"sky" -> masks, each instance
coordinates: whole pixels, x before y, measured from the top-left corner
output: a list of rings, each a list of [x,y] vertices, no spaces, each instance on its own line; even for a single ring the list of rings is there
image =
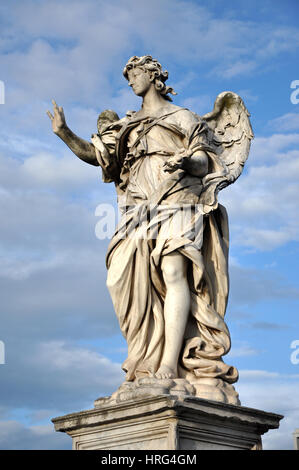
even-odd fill
[[[168,83],[178,93],[173,102],[202,115],[212,110],[217,94],[230,89],[241,96],[250,112],[255,138],[243,173],[236,183],[220,192],[220,201],[228,210],[230,226],[230,296],[226,315],[233,346],[225,361],[238,367],[240,377],[236,386],[242,405],[285,415],[279,429],[270,431],[263,437],[264,449],[293,449],[292,432],[299,427],[299,354],[298,284],[299,232],[298,216],[299,178],[299,4],[297,0],[251,0],[151,0],[104,1],[100,0],[16,0],[0,3],[0,81],[0,153],[0,218],[1,222],[0,271],[0,449],[71,449],[71,437],[54,431],[51,418],[68,413],[92,408],[94,399],[113,393],[125,378],[120,366],[126,357],[126,349],[106,286],[105,256],[109,239],[99,240],[95,234],[98,204],[116,204],[115,188],[101,181],[100,170],[81,161],[53,134],[47,112],[53,98],[64,108],[67,124],[75,133],[88,140],[96,128],[97,115],[104,109],[114,109],[121,117],[129,110],[138,110],[142,101],[131,92],[121,70],[131,56],[149,54],[158,59],[169,73]]]

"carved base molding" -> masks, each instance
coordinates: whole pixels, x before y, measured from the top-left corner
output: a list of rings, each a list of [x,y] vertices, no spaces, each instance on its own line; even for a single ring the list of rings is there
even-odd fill
[[[279,421],[283,416],[263,411],[189,396],[181,397],[169,395],[158,395],[129,400],[113,404],[109,398],[97,399],[95,408],[52,419],[56,431],[65,432],[72,437],[73,450],[217,450],[240,450],[261,449],[261,435],[268,431],[279,427]]]

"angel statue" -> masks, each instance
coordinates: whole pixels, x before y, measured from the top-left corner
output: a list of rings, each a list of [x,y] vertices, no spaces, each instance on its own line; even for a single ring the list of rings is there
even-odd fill
[[[88,142],[75,135],[66,125],[63,109],[54,102],[54,116],[48,111],[54,133],[58,135],[80,159],[92,165],[102,167],[103,182],[115,184],[122,217],[109,246],[106,260],[108,272],[107,283],[121,330],[128,344],[128,355],[122,366],[127,375],[125,381],[112,396],[116,401],[136,397],[143,393],[166,393],[190,395],[232,404],[241,404],[232,384],[238,380],[238,372],[235,367],[226,364],[221,358],[230,351],[230,335],[224,319],[229,291],[228,262],[229,235],[226,209],[216,201],[218,192],[236,180],[243,170],[253,136],[248,112],[241,98],[233,92],[224,92],[217,96],[213,111],[201,117],[187,109],[173,104],[170,95],[177,94],[166,83],[168,72],[162,70],[161,64],[150,55],[131,57],[122,72],[136,95],[142,98],[141,110],[128,112],[121,120],[111,109],[101,113],[98,120],[98,133]],[[177,224],[177,219],[184,220],[183,224]],[[177,217],[188,212],[188,217]]]

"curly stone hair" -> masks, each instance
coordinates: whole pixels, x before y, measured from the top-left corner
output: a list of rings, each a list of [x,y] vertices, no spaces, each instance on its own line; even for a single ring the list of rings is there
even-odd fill
[[[124,77],[128,80],[128,71],[136,67],[140,68],[145,71],[153,72],[155,76],[154,83],[156,89],[161,95],[165,100],[172,101],[171,97],[168,96],[168,94],[176,95],[173,89],[165,84],[165,82],[168,78],[168,72],[162,70],[162,66],[157,60],[152,58],[153,57],[149,55],[140,57],[136,56],[131,57],[124,68],[123,73]]]

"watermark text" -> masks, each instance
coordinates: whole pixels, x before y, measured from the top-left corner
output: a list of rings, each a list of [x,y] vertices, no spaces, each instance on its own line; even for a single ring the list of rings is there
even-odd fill
[[[291,354],[290,359],[292,364],[296,365],[299,364],[299,339],[295,340],[293,340],[290,346],[292,350],[293,348],[294,350]]]
[[[110,239],[115,235],[119,239],[129,238],[146,240],[161,239],[183,239],[194,242],[198,245],[201,244],[203,229],[203,208],[202,204],[145,204],[125,205],[119,205],[117,212],[111,204],[101,204],[96,207],[95,215],[100,218],[95,227],[95,234],[99,240]]]
[[[0,340],[0,364],[5,364],[5,346],[4,342]]]
[[[290,85],[290,89],[291,88],[295,90],[291,93],[290,98],[291,103],[295,105],[299,103],[299,80],[293,80]]]
[[[1,79],[0,81],[0,104],[5,104],[5,86],[3,81]]]

